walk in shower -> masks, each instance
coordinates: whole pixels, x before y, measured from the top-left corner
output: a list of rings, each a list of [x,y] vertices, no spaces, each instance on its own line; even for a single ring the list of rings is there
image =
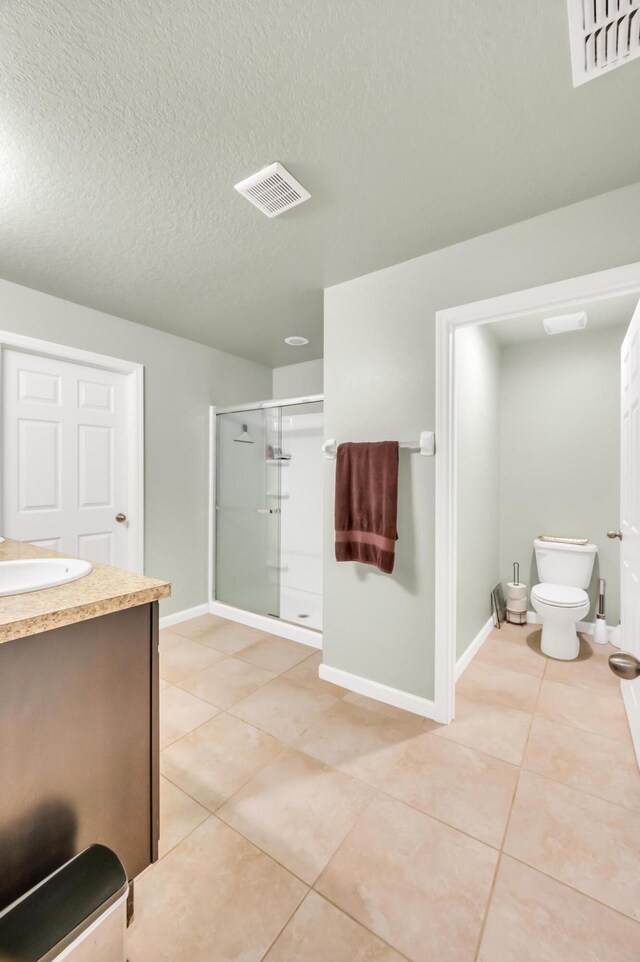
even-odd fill
[[[215,487],[215,573],[214,600],[242,610],[272,617],[317,630],[322,629],[322,464],[323,410],[322,395],[273,401],[216,410]]]

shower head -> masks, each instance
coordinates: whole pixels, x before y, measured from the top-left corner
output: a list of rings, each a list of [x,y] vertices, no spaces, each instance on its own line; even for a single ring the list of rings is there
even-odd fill
[[[248,432],[248,425],[243,423],[242,428],[242,433],[238,437],[234,438],[234,441],[237,442],[253,444],[254,442]]]

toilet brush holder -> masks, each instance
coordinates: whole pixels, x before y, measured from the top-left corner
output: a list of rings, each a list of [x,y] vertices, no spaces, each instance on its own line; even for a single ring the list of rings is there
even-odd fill
[[[605,645],[607,642],[607,632],[606,623],[604,617],[597,615],[595,623],[593,639],[598,644]]]
[[[598,609],[595,622],[593,638],[595,643],[603,645],[607,643],[607,635],[605,611],[605,579],[599,579],[599,586]]]

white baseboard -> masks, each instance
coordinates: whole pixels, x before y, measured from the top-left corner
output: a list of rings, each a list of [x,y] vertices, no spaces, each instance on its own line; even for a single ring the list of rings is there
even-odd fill
[[[622,626],[623,625],[619,624],[611,629],[611,638],[607,633],[607,637],[610,643],[615,647],[620,648],[622,641]]]
[[[322,650],[322,633],[308,628],[283,621],[277,618],[254,613],[228,605],[218,601],[211,601],[205,610],[219,617],[223,618],[312,647]]]
[[[438,721],[443,721],[437,714],[435,701],[418,696],[404,691],[330,666],[322,663],[319,667],[319,678],[354,692],[403,710]]]
[[[633,681],[626,681],[622,680],[620,684],[624,704],[630,728],[637,761],[640,768],[640,688],[637,680]]]
[[[165,629],[188,620],[198,617],[209,612],[209,605],[206,603],[200,605],[164,616],[159,618],[159,625],[160,629]]]
[[[461,656],[457,659],[455,669],[455,678],[456,682],[477,653],[484,642],[494,627],[493,615],[486,622]]]
[[[575,625],[577,631],[589,634],[593,634],[595,629],[595,622],[579,622]],[[615,643],[619,633],[619,626],[611,626],[607,625],[607,632],[606,636],[609,643]],[[527,613],[527,624],[541,624],[541,620],[540,616],[537,612],[529,610]]]

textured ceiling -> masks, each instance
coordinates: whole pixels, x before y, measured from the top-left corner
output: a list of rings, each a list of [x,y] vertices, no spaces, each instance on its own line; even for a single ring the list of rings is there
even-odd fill
[[[572,88],[565,0],[532,0],[528,3],[410,0],[127,0],[3,0],[0,9],[0,276],[273,365],[317,357],[322,354],[322,288],[478,234],[637,180],[640,163],[640,60],[576,90]],[[282,161],[311,192],[311,201],[272,221],[233,191],[234,183],[274,160]],[[310,347],[292,351],[281,340],[294,332],[311,338]]]

